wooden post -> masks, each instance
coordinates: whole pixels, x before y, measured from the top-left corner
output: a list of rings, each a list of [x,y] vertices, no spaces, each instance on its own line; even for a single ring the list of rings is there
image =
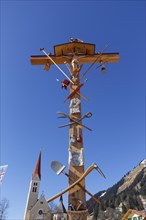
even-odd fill
[[[69,165],[69,185],[70,185],[78,179],[79,179],[82,174],[83,176],[84,170],[84,152],[83,143],[82,130],[82,126],[78,124],[74,124],[70,126],[69,133],[69,137],[70,141],[69,146],[69,161],[68,159]],[[86,198],[85,191],[82,189],[77,185],[74,188],[69,191],[68,198],[68,212],[69,220],[79,219],[82,220],[86,220],[88,211],[86,207]],[[78,120],[82,117],[81,108],[81,103],[80,96],[76,93],[72,98],[70,101],[70,118],[75,118]],[[74,84],[70,84],[70,94],[80,85],[79,76],[80,69],[77,63],[71,65],[71,78],[74,79]],[[85,187],[85,181],[84,179],[81,183],[82,186]],[[70,119],[71,123],[73,121]],[[72,66],[75,65],[76,67]],[[80,94],[80,89],[79,92]]]

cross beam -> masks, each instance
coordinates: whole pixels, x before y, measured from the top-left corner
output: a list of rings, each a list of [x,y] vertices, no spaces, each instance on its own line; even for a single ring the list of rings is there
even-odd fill
[[[87,56],[80,55],[76,55],[77,61],[78,59],[79,64],[88,64],[92,63],[96,60],[97,60],[96,63],[101,63],[101,62],[105,63],[109,63],[118,62],[119,60],[119,53],[101,53],[103,54],[98,53],[97,54],[91,55],[85,55]],[[43,55],[41,56],[32,55],[30,59],[32,65],[44,65],[48,64],[51,65],[53,64],[49,59],[48,57]],[[65,62],[70,63],[71,63],[72,59],[73,59],[73,55],[65,55],[61,56],[49,55],[53,60],[56,64],[64,64]]]

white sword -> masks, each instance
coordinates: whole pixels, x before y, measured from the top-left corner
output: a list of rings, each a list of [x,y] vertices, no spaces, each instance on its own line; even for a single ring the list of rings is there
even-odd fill
[[[40,48],[40,51],[44,51],[43,52],[54,64],[63,74],[73,85],[74,83],[73,82],[65,73],[55,62],[45,51],[44,48]]]

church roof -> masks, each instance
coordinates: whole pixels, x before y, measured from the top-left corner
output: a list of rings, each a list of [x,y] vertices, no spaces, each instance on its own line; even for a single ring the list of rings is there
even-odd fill
[[[40,152],[36,165],[34,171],[32,175],[32,180],[35,176],[39,175],[38,176],[41,180],[41,152]]]
[[[43,192],[40,197],[34,205],[29,211],[30,211],[30,217],[31,215],[30,219],[36,219],[37,219],[37,215],[41,209],[42,212],[43,211],[44,214],[45,212],[46,216],[51,215],[51,211],[45,198]],[[46,218],[49,219],[51,218]],[[32,217],[33,214],[33,218]]]
[[[55,212],[56,214],[59,213],[67,213],[67,212],[63,203],[63,199],[61,195],[60,200],[60,201]]]

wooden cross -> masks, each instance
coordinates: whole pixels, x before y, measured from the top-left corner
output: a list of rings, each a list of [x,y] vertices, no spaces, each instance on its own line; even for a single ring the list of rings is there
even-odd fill
[[[80,90],[83,85],[81,80],[87,72],[94,64],[99,63],[99,67],[100,65],[107,63],[119,62],[119,53],[95,53],[95,44],[84,43],[84,42],[77,39],[74,39],[67,43],[54,46],[54,55],[48,54],[45,51],[45,55],[38,56],[31,56],[30,59],[32,65],[43,65],[45,70],[49,70],[52,64],[58,65],[62,64],[66,64],[69,66],[70,74],[69,76],[65,76],[70,80],[70,95],[64,100],[70,99],[70,117],[69,115],[70,120],[69,135],[70,140],[74,137],[76,141],[79,136],[83,141],[82,133],[82,121],[79,123],[71,123],[74,116],[78,122],[82,118],[81,105],[81,101]],[[84,149],[83,142],[74,141],[74,142],[70,141],[69,150],[69,170],[68,175],[69,173],[68,180],[69,185],[68,202],[68,207],[73,207],[73,211],[68,209],[69,220],[78,219],[83,220],[87,220],[86,196],[84,188],[85,188],[85,177],[80,182],[81,187],[74,183],[78,182],[82,176],[83,177],[85,172],[84,167],[84,160],[83,151]],[[87,71],[80,77],[80,71],[83,64],[91,64]]]

